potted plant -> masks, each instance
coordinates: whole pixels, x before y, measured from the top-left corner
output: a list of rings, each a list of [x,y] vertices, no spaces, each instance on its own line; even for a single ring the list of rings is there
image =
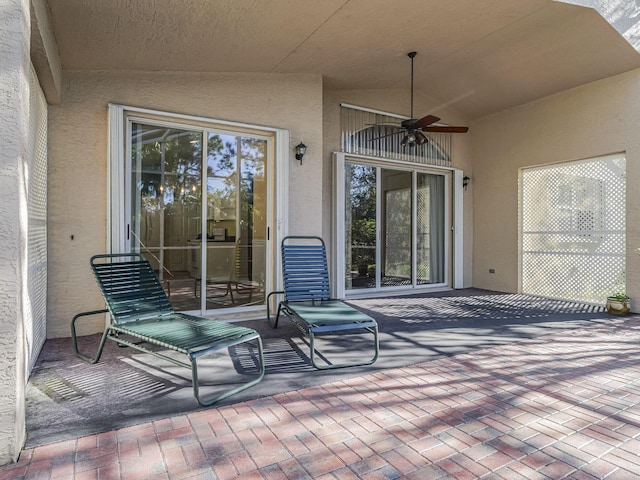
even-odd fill
[[[623,315],[629,313],[630,309],[630,302],[631,298],[624,293],[617,293],[608,297],[607,298],[606,305],[606,309],[608,313],[618,315]]]

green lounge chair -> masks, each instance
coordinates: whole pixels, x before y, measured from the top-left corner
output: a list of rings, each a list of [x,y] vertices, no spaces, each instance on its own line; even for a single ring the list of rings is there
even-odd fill
[[[329,369],[372,364],[376,361],[379,354],[378,327],[374,319],[339,300],[331,299],[325,242],[318,236],[288,236],[283,239],[281,248],[284,290],[272,292],[267,296],[267,316],[271,327],[277,328],[281,312],[287,315],[300,330],[309,338],[311,364],[318,369]],[[373,356],[355,362],[319,365],[316,361],[315,335],[322,334],[359,333],[357,332],[371,333],[373,337]],[[276,315],[273,322],[269,307],[271,295],[284,295],[284,300],[279,302]]]
[[[175,312],[149,262],[138,253],[94,255],[89,262],[106,303],[106,309],[80,313],[73,317],[71,324],[73,346],[76,356],[91,363],[98,363],[107,339],[115,340],[119,345],[128,346],[158,356],[175,364],[192,369],[193,395],[201,405],[208,406],[261,382],[265,372],[262,343],[259,333],[252,329],[227,323]],[[257,346],[258,375],[249,381],[205,399],[201,398],[198,377],[198,359],[207,354],[246,342]],[[76,323],[80,317],[110,312],[111,321],[104,330],[96,355],[92,357],[82,354],[78,349]],[[187,356],[188,362],[145,347],[145,343],[176,351]],[[128,341],[127,336],[135,339]]]

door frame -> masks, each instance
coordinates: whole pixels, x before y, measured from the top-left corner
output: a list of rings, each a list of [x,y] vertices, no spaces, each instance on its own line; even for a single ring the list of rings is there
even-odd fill
[[[118,253],[129,251],[130,245],[127,239],[128,220],[127,213],[130,208],[125,201],[127,148],[127,133],[132,118],[158,123],[164,122],[177,127],[192,127],[215,130],[220,128],[237,133],[262,132],[273,136],[273,145],[272,152],[267,160],[267,191],[271,194],[267,205],[267,231],[265,291],[272,291],[276,285],[281,284],[281,271],[277,262],[278,257],[276,249],[288,231],[288,190],[286,180],[289,175],[289,157],[288,153],[289,137],[288,130],[271,127],[241,123],[117,104],[109,103],[107,183],[108,200],[107,205],[107,252]],[[198,311],[203,315],[213,315],[217,317],[256,318],[263,316],[267,304],[250,307],[233,307],[220,310]]]

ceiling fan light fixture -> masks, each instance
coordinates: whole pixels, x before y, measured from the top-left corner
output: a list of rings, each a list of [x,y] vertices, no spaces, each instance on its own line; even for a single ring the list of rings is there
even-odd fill
[[[416,131],[416,142],[418,145],[422,145],[428,143],[428,139],[422,132],[418,131],[417,133]]]
[[[402,147],[406,146],[413,147],[416,143],[416,135],[412,133],[410,133],[405,136],[401,142]]]

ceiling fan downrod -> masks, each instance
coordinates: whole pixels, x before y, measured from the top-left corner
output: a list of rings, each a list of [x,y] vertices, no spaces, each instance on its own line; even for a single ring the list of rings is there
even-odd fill
[[[406,55],[411,59],[411,84],[410,107],[410,118],[414,119],[413,103],[414,105],[414,60],[413,60],[417,54],[417,52],[413,51],[414,52],[410,52]]]

